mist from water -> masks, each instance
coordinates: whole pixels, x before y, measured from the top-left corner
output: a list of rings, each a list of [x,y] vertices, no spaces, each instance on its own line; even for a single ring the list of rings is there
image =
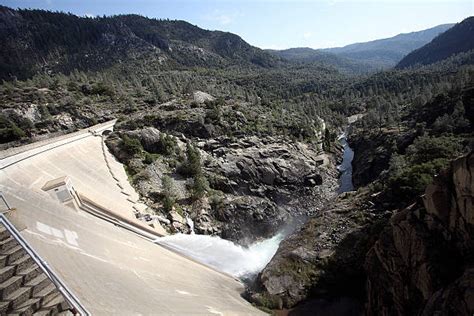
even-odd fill
[[[160,238],[154,241],[157,243],[170,248],[197,261],[238,278],[250,277],[259,273],[268,263],[276,252],[285,234],[279,233],[273,237],[253,244],[248,247],[243,247],[232,242],[221,238],[217,236],[177,234]]]

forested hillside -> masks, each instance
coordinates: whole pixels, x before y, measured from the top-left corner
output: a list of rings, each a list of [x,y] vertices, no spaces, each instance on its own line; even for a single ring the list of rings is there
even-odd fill
[[[418,49],[412,52],[405,57],[398,63],[397,68],[404,68],[419,65],[426,65],[440,61],[460,53],[465,53],[474,49],[474,17],[470,17],[457,24],[446,32],[441,34],[435,38],[429,43]]]
[[[380,69],[369,62],[359,61],[339,56],[338,55],[320,50],[316,50],[311,48],[291,48],[284,50],[267,50],[268,52],[285,60],[305,64],[319,64],[333,67],[343,73],[351,75],[364,75],[378,70]]]
[[[135,15],[89,18],[78,17],[74,15],[40,10],[13,10],[6,7],[0,7],[0,37],[2,44],[0,51],[0,71],[1,79],[25,79],[38,72],[46,73],[59,72],[68,73],[75,69],[98,71],[119,63],[144,58],[149,62],[159,66],[162,70],[193,66],[218,67],[232,65],[268,67],[274,66],[279,62],[277,58],[255,47],[251,46],[234,34],[217,31],[206,31],[183,21],[156,20]]]
[[[391,67],[395,65],[407,54],[431,41],[433,38],[451,28],[454,24],[443,24],[432,28],[421,31],[401,34],[389,38],[360,43],[351,44],[343,47],[324,49],[321,51],[335,54],[340,57],[343,57],[358,61],[372,64],[372,68],[376,65],[381,69]]]
[[[118,119],[113,132],[105,137],[108,148],[124,166],[130,181],[148,207],[145,213],[135,215],[145,221],[153,215],[169,233],[190,233],[188,216],[194,221],[196,233],[214,235],[245,245],[271,237],[291,225],[303,227],[285,239],[274,258],[258,276],[247,296],[256,304],[273,309],[301,307],[305,300],[323,302],[351,298],[359,310],[375,316],[385,301],[397,302],[396,313],[403,315],[421,311],[431,296],[429,310],[439,298],[437,290],[464,291],[454,283],[459,271],[472,265],[472,246],[458,255],[469,254],[464,261],[457,260],[445,280],[431,271],[446,271],[445,261],[458,239],[470,246],[474,239],[462,229],[461,239],[432,228],[440,222],[426,215],[420,198],[427,186],[452,165],[451,160],[474,150],[474,60],[472,18],[465,20],[406,57],[397,68],[375,71],[395,64],[402,56],[451,26],[446,24],[426,31],[399,35],[393,38],[321,52],[303,48],[268,52],[252,46],[235,34],[204,30],[183,21],[156,20],[134,15],[88,18],[62,13],[37,10],[16,10],[0,7],[0,123],[0,150],[70,132],[112,119]],[[348,141],[356,154],[352,162],[355,191],[338,194],[338,170],[342,149],[337,137],[344,133],[349,132]],[[389,234],[402,216],[407,219],[403,224],[410,233]],[[417,253],[416,262],[405,262],[404,253]],[[391,239],[402,237],[403,241],[395,246]],[[383,291],[370,285],[385,284]],[[359,118],[349,125],[349,115]],[[429,281],[419,283],[418,275]],[[393,265],[399,270],[384,271]],[[435,284],[427,290],[421,286]],[[444,246],[437,250],[438,240]]]
[[[323,49],[299,48],[292,48],[284,50],[267,50],[272,54],[289,61],[303,63],[317,63],[331,66],[347,74],[367,74],[393,67],[407,54],[431,41],[435,37],[441,33],[449,29],[454,24],[444,24],[426,30],[398,35],[390,38],[361,43],[351,44],[343,47]]]

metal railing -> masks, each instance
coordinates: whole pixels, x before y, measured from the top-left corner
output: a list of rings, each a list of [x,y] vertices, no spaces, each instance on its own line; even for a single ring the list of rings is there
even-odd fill
[[[7,201],[1,192],[0,193],[0,199],[2,202],[2,203],[1,207],[0,212],[4,213],[3,212],[11,210],[11,208],[8,203]]]
[[[47,262],[42,259],[39,255],[29,244],[21,235],[20,233],[8,219],[3,213],[0,213],[0,223],[8,230],[11,235],[22,247],[31,257],[35,262],[48,277],[53,283],[69,304],[72,307],[75,314],[87,316],[91,315],[79,300],[65,284],[55,273],[49,266]],[[13,210],[9,205],[1,191],[0,194],[0,198],[5,204],[9,210]]]

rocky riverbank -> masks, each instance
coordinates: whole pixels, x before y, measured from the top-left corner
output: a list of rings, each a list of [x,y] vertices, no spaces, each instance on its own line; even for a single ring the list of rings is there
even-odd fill
[[[292,141],[284,137],[262,137],[248,136],[228,138],[223,136],[204,139],[190,139],[183,135],[174,138],[176,152],[185,152],[187,144],[193,142],[201,160],[202,172],[209,185],[208,194],[197,200],[193,200],[189,188],[194,180],[186,177],[176,171],[186,157],[156,155],[151,163],[145,163],[142,156],[132,156],[122,147],[124,136],[138,140],[145,151],[153,153],[158,151],[166,134],[153,127],[147,127],[130,131],[124,131],[110,135],[107,141],[108,146],[118,159],[126,164],[135,186],[144,200],[150,207],[148,211],[149,215],[141,214],[136,215],[155,219],[171,232],[189,232],[185,219],[186,215],[193,220],[196,233],[214,235],[245,245],[255,241],[271,237],[280,231],[298,223],[297,219],[315,214],[320,210],[334,197],[337,187],[337,173],[335,155],[323,153],[317,145],[296,141]],[[162,204],[164,176],[169,176],[172,181],[177,203],[169,213],[165,211]]]
[[[364,266],[365,254],[375,241],[374,234],[381,229],[376,224],[385,218],[386,214],[374,207],[370,199],[369,193],[365,191],[344,193],[332,201],[330,205],[309,220],[301,229],[290,236],[282,242],[275,256],[259,276],[255,286],[250,295],[253,301],[271,308],[281,309],[294,307],[300,302],[315,298],[324,299],[326,303],[334,298],[353,297],[360,299],[359,295],[363,292]]]
[[[474,309],[472,269],[474,226],[473,190],[474,184],[474,156],[472,153],[454,161],[449,169],[445,171],[427,188],[423,199],[405,209],[397,211],[386,210],[376,194],[371,193],[366,189],[359,189],[356,193],[343,194],[330,206],[306,223],[304,227],[282,242],[276,255],[258,277],[256,284],[249,292],[249,298],[256,303],[272,309],[292,308],[294,312],[304,313],[311,305],[310,311],[326,312],[337,309],[344,315],[352,315],[358,310],[369,315],[432,315],[438,313],[445,315],[471,315]]]

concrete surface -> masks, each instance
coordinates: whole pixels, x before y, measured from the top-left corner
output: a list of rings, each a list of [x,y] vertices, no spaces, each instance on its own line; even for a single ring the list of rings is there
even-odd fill
[[[93,315],[257,315],[263,313],[253,307],[239,295],[243,292],[243,286],[239,281],[183,257],[122,228],[118,227],[82,211],[76,211],[61,204],[40,189],[47,181],[66,175],[70,177],[75,188],[97,202],[125,216],[133,217],[133,207],[139,196],[128,183],[124,170],[107,151],[102,151],[102,139],[98,136],[88,136],[51,148],[10,165],[0,170],[0,188],[11,206],[17,209],[17,217],[28,227],[20,233],[64,281]]]
[[[50,140],[41,147],[35,147],[31,144],[26,147],[34,147],[27,151],[22,151],[18,148],[19,153],[0,160],[0,170],[17,184],[26,186],[31,189],[41,189],[49,181],[65,176],[69,177],[75,189],[89,199],[114,211],[122,217],[126,217],[133,221],[137,221],[134,214],[136,210],[145,210],[147,206],[138,202],[139,196],[129,183],[124,168],[111,154],[103,143],[102,137],[86,133],[76,132],[68,139],[63,136],[59,137],[57,142]],[[105,127],[101,124],[99,128],[99,132]]]
[[[0,170],[20,160],[25,159],[56,147],[62,146],[64,144],[73,142],[80,139],[88,137],[92,134],[99,134],[106,130],[112,130],[116,120],[112,120],[104,123],[95,125],[87,129],[80,130],[76,132],[32,143],[22,146],[9,148],[0,152]]]

